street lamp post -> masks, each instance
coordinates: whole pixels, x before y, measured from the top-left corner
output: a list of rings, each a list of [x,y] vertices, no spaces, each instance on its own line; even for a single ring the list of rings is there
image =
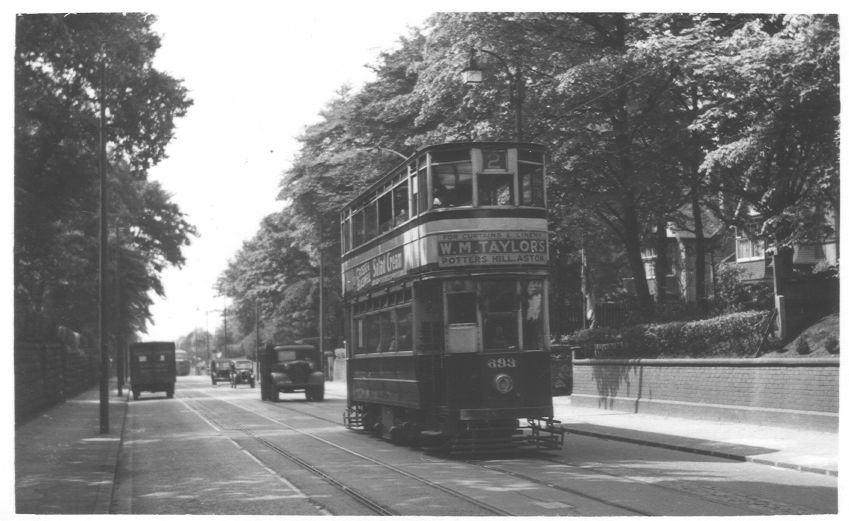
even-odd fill
[[[109,399],[108,392],[109,370],[109,359],[107,334],[107,288],[105,271],[107,267],[107,236],[108,232],[106,219],[107,215],[106,151],[105,124],[105,64],[101,60],[99,79],[99,131],[98,164],[100,188],[99,231],[99,316],[100,372],[100,433],[109,433]]]
[[[224,350],[223,352],[224,358],[227,358],[227,305],[222,309],[211,309],[206,311],[206,321],[207,341],[208,361],[212,361],[211,352],[210,342],[209,323],[209,312],[217,312],[222,313],[223,320],[224,334]]]
[[[480,51],[496,58],[503,67],[508,77],[510,90],[510,100],[514,113],[514,137],[517,142],[523,140],[523,105],[525,97],[525,81],[522,72],[521,65],[517,65],[515,70],[511,70],[507,60],[496,53],[485,49],[479,49]],[[472,48],[470,52],[469,63],[467,67],[462,71],[462,77],[465,84],[477,84],[483,82],[483,70],[478,64],[476,58],[476,49]]]

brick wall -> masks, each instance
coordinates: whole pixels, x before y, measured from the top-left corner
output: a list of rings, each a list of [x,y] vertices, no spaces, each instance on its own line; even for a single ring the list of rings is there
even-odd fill
[[[97,384],[99,376],[99,361],[95,353],[58,344],[16,342],[14,347],[15,415],[16,420],[23,419],[77,394]]]
[[[779,425],[831,431],[838,431],[839,359],[732,359],[574,360],[572,403],[576,405],[641,413],[656,414],[745,423]]]

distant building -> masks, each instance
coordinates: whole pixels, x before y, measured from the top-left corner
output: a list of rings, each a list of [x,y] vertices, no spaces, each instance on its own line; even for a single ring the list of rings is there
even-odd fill
[[[753,216],[752,221],[747,226],[735,229],[735,245],[734,256],[728,260],[743,269],[743,282],[771,282],[773,277],[772,257],[767,254],[768,244],[762,239],[753,239],[761,224],[758,216]],[[802,243],[793,245],[793,264],[795,269],[802,271],[811,271],[817,265],[833,266],[837,264],[838,256],[836,237],[831,237],[821,242]]]

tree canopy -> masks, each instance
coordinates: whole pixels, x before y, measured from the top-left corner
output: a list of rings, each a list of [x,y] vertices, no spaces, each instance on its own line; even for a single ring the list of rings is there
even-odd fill
[[[161,41],[150,28],[156,18],[145,14],[94,13],[17,15],[15,59],[15,280],[16,336],[29,339],[50,338],[59,324],[92,335],[97,326],[98,220],[99,209],[98,136],[101,93],[106,107],[105,138],[108,145],[107,170],[109,249],[110,264],[104,274],[111,287],[112,334],[127,335],[144,330],[151,317],[149,292],[164,293],[159,273],[167,266],[181,266],[185,260],[181,251],[197,231],[158,183],[147,181],[147,170],[166,157],[165,150],[173,136],[175,119],[184,116],[192,103],[181,82],[153,68],[152,61]]]
[[[301,137],[301,150],[291,167],[282,173],[280,197],[285,203],[290,243],[273,245],[261,236],[274,233],[264,225],[255,239],[244,246],[226,272],[221,290],[237,300],[249,298],[252,263],[241,261],[261,243],[271,247],[269,255],[289,256],[295,248],[307,269],[291,278],[291,267],[281,268],[285,281],[267,293],[270,302],[279,302],[286,291],[305,297],[297,309],[315,327],[315,279],[321,259],[325,268],[329,315],[338,317],[339,257],[338,209],[358,191],[401,160],[387,148],[406,156],[419,146],[458,140],[509,140],[515,137],[514,114],[517,93],[522,100],[524,138],[549,146],[548,177],[554,296],[565,302],[579,285],[581,251],[590,256],[608,295],[622,290],[622,278],[632,278],[640,307],[650,316],[652,305],[641,255],[646,247],[662,243],[667,222],[675,221],[697,233],[697,254],[704,256],[703,219],[738,224],[741,206],[760,212],[767,222],[755,237],[781,243],[831,234],[822,215],[838,209],[839,38],[836,16],[592,13],[437,13],[376,60],[375,79],[358,90],[344,89],[326,106],[320,122],[308,127]],[[482,84],[463,86],[460,75],[474,49],[486,72]],[[270,322],[282,317],[282,309],[262,308]],[[587,246],[583,236],[602,238]],[[553,331],[559,319],[552,315]],[[518,78],[524,91],[516,91]]]

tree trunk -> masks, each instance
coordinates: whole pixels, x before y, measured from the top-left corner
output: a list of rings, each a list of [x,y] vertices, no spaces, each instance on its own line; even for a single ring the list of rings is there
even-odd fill
[[[691,200],[694,222],[695,244],[695,267],[694,271],[695,281],[695,299],[698,306],[701,309],[705,307],[707,302],[706,297],[705,265],[706,251],[700,201],[698,187],[697,166],[693,174],[693,182],[691,190]]]
[[[653,304],[647,281],[641,253],[641,247],[639,235],[639,224],[637,212],[633,201],[627,200],[623,210],[623,226],[625,243],[627,258],[632,272],[637,300],[638,306],[642,312],[649,316],[653,313]]]
[[[656,293],[656,302],[660,304],[665,302],[667,293],[667,285],[666,280],[669,273],[669,264],[667,254],[667,236],[666,215],[660,215],[657,222],[656,243],[656,257],[654,265],[655,271]]]

